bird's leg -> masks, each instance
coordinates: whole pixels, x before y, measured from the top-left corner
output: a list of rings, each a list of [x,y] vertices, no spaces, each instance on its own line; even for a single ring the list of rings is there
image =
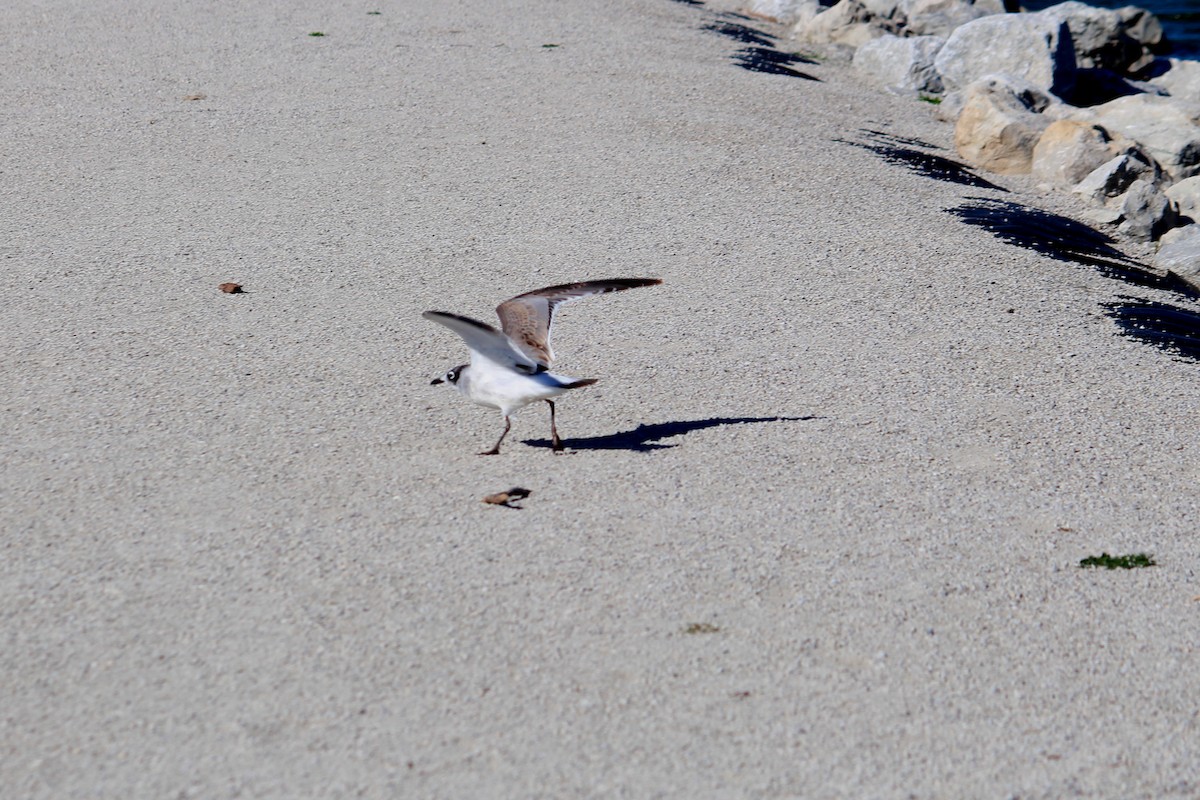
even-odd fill
[[[509,417],[505,414],[505,428],[502,434],[494,446],[491,450],[479,453],[479,455],[499,455],[499,449],[500,445],[511,428],[511,423]]]
[[[555,406],[554,402],[547,399],[546,401],[550,408],[550,414],[552,441],[552,450],[555,452],[562,452],[564,448],[563,444],[557,432],[555,418]]]

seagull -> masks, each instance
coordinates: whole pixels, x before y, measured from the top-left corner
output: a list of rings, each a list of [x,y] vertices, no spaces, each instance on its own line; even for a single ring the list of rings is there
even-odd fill
[[[422,317],[447,327],[463,338],[471,352],[471,363],[457,366],[432,381],[430,385],[449,384],[474,403],[497,409],[504,415],[505,428],[495,446],[479,455],[498,455],[500,445],[511,428],[510,416],[528,404],[543,399],[549,404],[553,452],[564,450],[555,425],[555,404],[551,399],[569,390],[593,385],[598,379],[577,379],[550,372],[554,356],[550,343],[551,330],[555,309],[561,305],[594,295],[660,284],[661,279],[641,278],[617,278],[551,286],[522,294],[505,301],[496,308],[502,330],[468,317],[439,311],[425,311]]]

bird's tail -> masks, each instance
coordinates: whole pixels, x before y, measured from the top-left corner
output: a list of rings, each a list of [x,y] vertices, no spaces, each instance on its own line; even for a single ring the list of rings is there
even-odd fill
[[[563,388],[568,389],[582,388],[597,383],[599,379],[579,379],[581,380],[576,380],[563,384]]]

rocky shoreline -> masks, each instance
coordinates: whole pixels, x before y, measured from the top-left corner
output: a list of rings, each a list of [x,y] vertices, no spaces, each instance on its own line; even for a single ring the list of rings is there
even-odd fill
[[[1159,20],[1136,5],[1110,11],[1070,0],[1038,12],[1019,11],[1002,0],[841,0],[831,5],[821,0],[749,0],[746,12],[784,24],[797,43],[844,50],[862,76],[884,89],[932,104],[936,118],[955,125],[954,143],[960,156],[974,167],[997,174],[1028,175],[1046,189],[1073,193],[1089,205],[1088,218],[1128,241],[1158,244],[1151,268],[1200,287],[1200,62],[1172,57]]]

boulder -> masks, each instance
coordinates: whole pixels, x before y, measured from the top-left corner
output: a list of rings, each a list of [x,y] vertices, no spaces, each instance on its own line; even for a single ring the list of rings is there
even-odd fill
[[[1194,224],[1185,227],[1167,244],[1162,245],[1154,257],[1152,264],[1155,269],[1176,275],[1194,288],[1200,289],[1200,225]]]
[[[1156,63],[1156,68],[1161,67],[1161,71],[1146,82],[1151,86],[1160,89],[1172,97],[1186,102],[1200,104],[1200,62],[1167,57]]]
[[[1173,228],[1162,235],[1158,241],[1160,248],[1169,244],[1173,244],[1195,236],[1200,236],[1200,224],[1182,222],[1181,226]],[[1177,225],[1182,221],[1177,217]]]
[[[1117,153],[1119,146],[1105,130],[1098,126],[1072,120],[1053,121],[1045,130],[1032,151],[1032,175],[1037,180],[1061,188],[1068,188],[1076,185],[1096,169],[1112,159]]]
[[[1144,94],[1119,98],[1091,109],[1097,122],[1109,131],[1118,132],[1142,146],[1165,170],[1174,181],[1200,173],[1200,126],[1195,125],[1196,109],[1188,104],[1165,97]]]
[[[1134,181],[1141,180],[1158,183],[1161,178],[1161,170],[1153,160],[1142,152],[1134,148],[1116,156],[1090,173],[1070,191],[1090,201],[1102,203],[1127,191]]]
[[[1151,12],[1143,8],[1135,6],[1126,6],[1116,10],[1121,22],[1124,33],[1142,46],[1144,52],[1148,54],[1157,53],[1166,53],[1171,47],[1166,40],[1161,23]]]
[[[987,15],[1004,13],[1005,9],[1003,0],[901,0],[900,7],[907,20],[907,33],[914,35],[926,35],[949,36],[952,31],[963,24]]]
[[[986,170],[1003,174],[1026,174],[1031,171],[1034,146],[1052,121],[1038,113],[1050,104],[1050,98],[1035,88],[1009,76],[992,75],[972,84],[965,93],[965,103],[956,123],[955,144],[959,154],[973,164]]]
[[[1077,67],[1089,69],[1102,69],[1124,72],[1142,57],[1142,45],[1126,34],[1121,17],[1116,11],[1094,7],[1075,0],[1068,0],[1037,13],[1041,16],[1064,23],[1069,29]]]
[[[859,0],[860,3],[867,7],[868,11],[875,17],[886,20],[897,20],[898,24],[903,24],[904,20],[904,16],[901,8],[901,0]]]
[[[840,0],[837,4],[819,13],[807,20],[802,20],[795,25],[792,32],[794,37],[800,40],[815,43],[828,43],[841,44],[857,47],[869,40],[885,33],[899,33],[903,27],[903,18],[895,4],[882,0]]]
[[[887,34],[862,44],[854,54],[853,64],[857,69],[879,85],[908,93],[921,93],[940,94],[943,88],[941,79],[934,67],[934,58],[946,39],[936,36],[900,37]]]
[[[955,123],[965,105],[966,93],[961,91],[951,92],[942,95],[939,102],[934,106],[933,113],[934,118],[943,122]]]
[[[1021,13],[985,16],[962,25],[954,30],[936,58],[935,65],[947,90],[961,89],[988,74],[1002,73],[1023,79],[1044,92],[1061,95],[1069,92],[1074,84],[1076,68],[1069,30],[1065,22],[1046,15]]]
[[[750,0],[745,7],[746,13],[780,23],[788,25],[794,25],[803,19],[810,19],[825,9],[819,0]]]
[[[1200,176],[1195,176],[1183,180],[1167,188],[1165,194],[1175,205],[1180,216],[1188,218],[1193,222],[1200,222]]]
[[[1171,227],[1174,221],[1175,213],[1172,204],[1163,191],[1150,181],[1140,179],[1134,181],[1125,193],[1112,201],[1110,205],[1119,211],[1122,219],[1117,229],[1120,234],[1137,241],[1150,241]]]

